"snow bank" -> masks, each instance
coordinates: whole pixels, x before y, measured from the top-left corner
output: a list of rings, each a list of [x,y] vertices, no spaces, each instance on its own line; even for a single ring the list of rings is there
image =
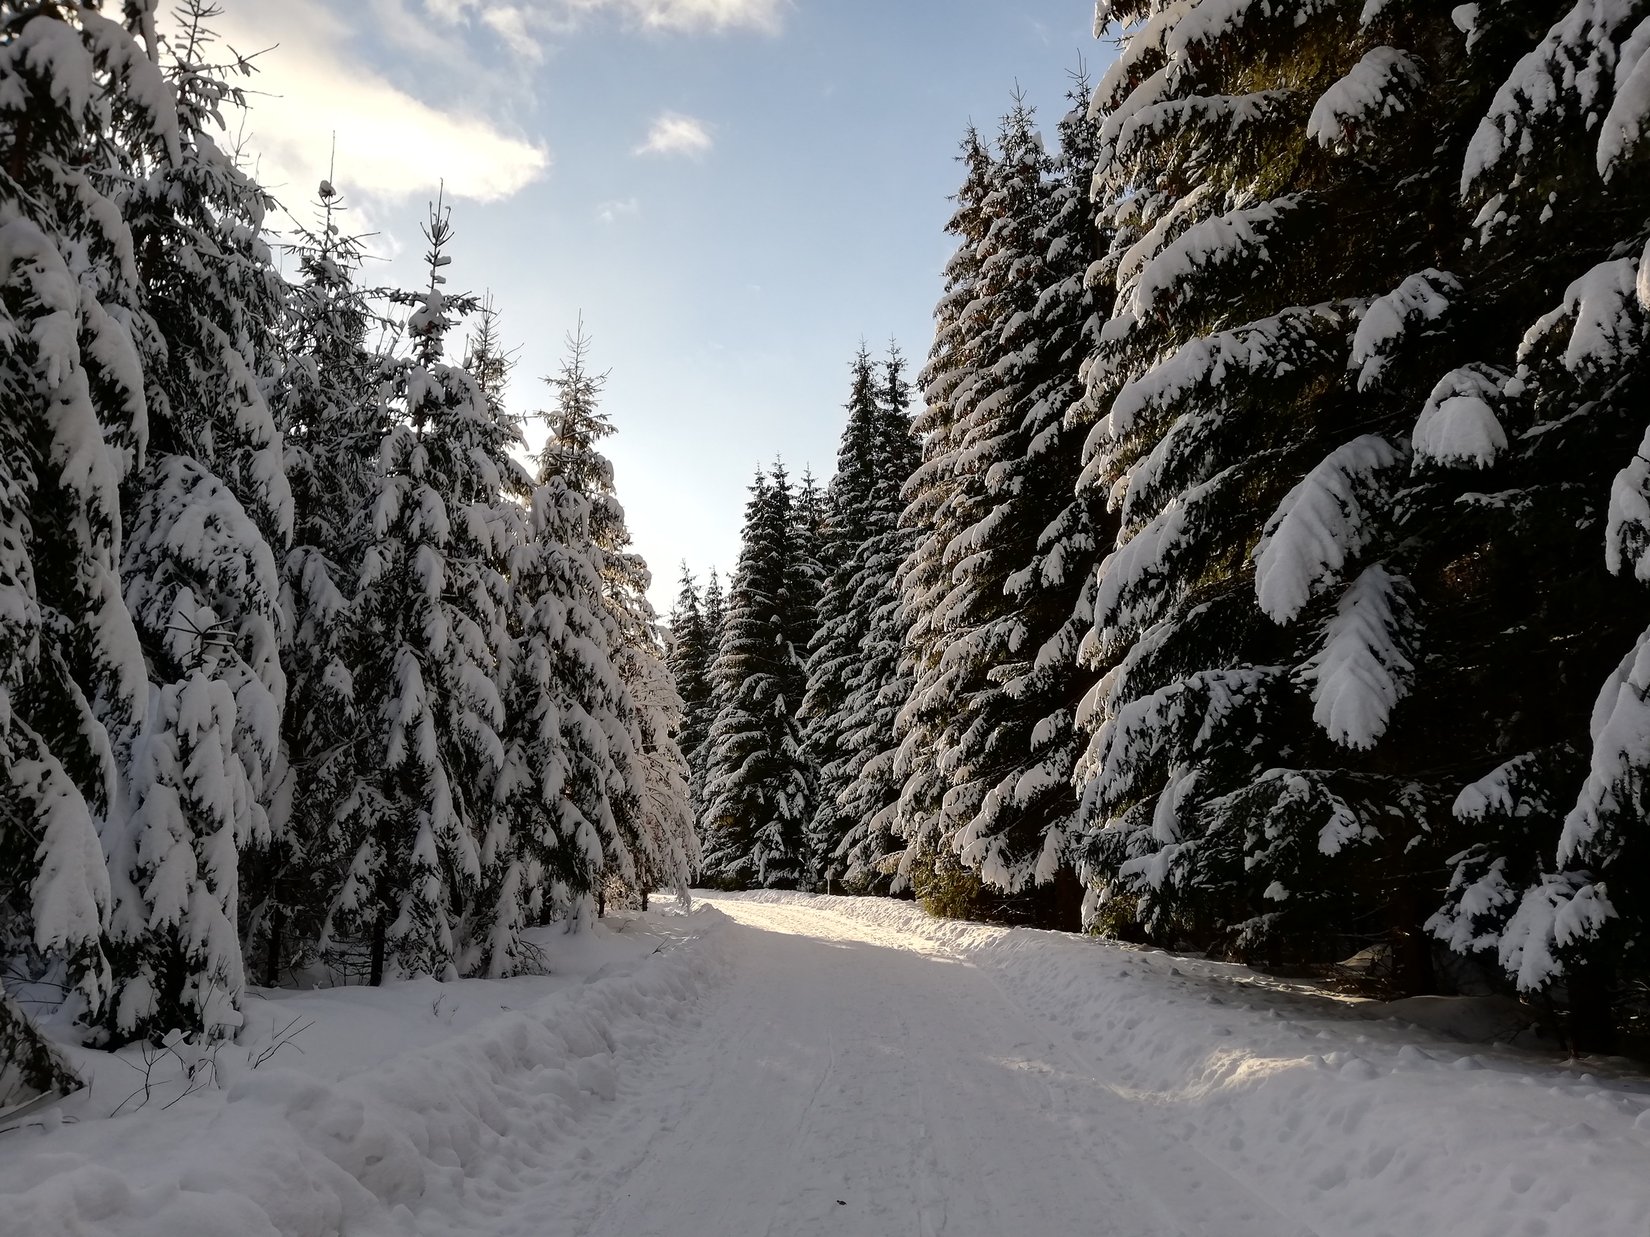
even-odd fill
[[[1243,968],[1064,934],[935,920],[907,902],[752,893],[759,901],[788,901],[853,922],[869,932],[908,937],[988,969],[1007,999],[1070,1033],[1073,1054],[1123,1097],[1138,1101],[1143,1118],[1161,1122],[1185,1144],[1324,1237],[1564,1237],[1642,1237],[1650,1228],[1650,1195],[1644,1171],[1650,1155],[1650,1082],[1615,1061],[1570,1062],[1514,1047],[1463,1042],[1463,1038],[1525,1039],[1529,1022],[1512,1003],[1425,998],[1391,1004],[1342,998]]]
[[[721,972],[720,913],[705,907],[691,913],[611,917],[583,937],[541,936],[555,973],[543,978],[262,993],[249,1000],[249,1034],[205,1063],[183,1051],[163,1054],[148,1074],[154,1092],[140,1105],[145,1053],[82,1054],[77,1063],[94,1071],[93,1085],[32,1124],[0,1135],[0,1232],[38,1237],[314,1237],[422,1233],[464,1226],[542,1174],[547,1148],[564,1143],[614,1097],[627,1074],[666,1044]],[[199,1066],[192,1094],[186,1065]]]

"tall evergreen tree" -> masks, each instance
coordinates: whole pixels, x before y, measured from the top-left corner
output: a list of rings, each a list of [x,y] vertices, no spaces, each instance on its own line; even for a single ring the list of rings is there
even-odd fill
[[[620,839],[609,796],[616,776],[607,740],[622,688],[611,658],[599,557],[589,535],[589,502],[558,476],[546,476],[531,495],[524,532],[512,554],[513,637],[503,664],[506,746],[497,796],[509,833],[494,857],[489,896],[497,907],[485,946],[486,969],[496,975],[513,969],[516,954],[514,912],[521,923],[580,918],[587,913],[594,889]]]
[[[899,710],[910,693],[909,669],[903,657],[905,629],[896,581],[900,566],[914,546],[914,535],[900,524],[903,486],[920,462],[920,448],[912,429],[904,358],[892,343],[880,370],[868,450],[860,535],[848,569],[841,572],[850,628],[857,631],[857,655],[843,676],[843,699],[838,711],[839,786],[834,804],[843,829],[830,839],[825,872],[853,887],[886,889],[892,882],[884,860],[898,850],[891,823],[901,790],[889,745]]]
[[[816,806],[808,827],[810,849],[823,877],[838,875],[834,858],[837,847],[856,822],[839,802],[851,780],[842,744],[849,679],[858,668],[869,616],[853,605],[858,559],[869,536],[870,501],[879,462],[876,457],[880,412],[876,367],[863,342],[852,362],[847,418],[828,492],[832,516],[819,556],[830,564],[819,598],[817,628],[809,647],[806,692],[798,712],[809,757],[818,772]]]
[[[713,710],[710,670],[715,651],[707,627],[696,582],[684,562],[677,601],[671,617],[671,644],[669,666],[682,706],[682,724],[678,739],[679,749],[690,770],[696,766],[699,752],[707,738]],[[694,797],[690,804],[696,817],[700,807]]]
[[[1023,509],[1038,497],[1019,473],[1030,446],[1024,423],[1032,409],[1024,371],[1040,339],[1025,339],[1045,278],[1040,247],[1048,209],[1047,177],[1051,168],[1029,108],[1020,98],[1003,122],[983,209],[989,221],[976,251],[980,279],[966,318],[971,334],[972,371],[956,402],[951,471],[954,487],[949,509],[955,532],[941,552],[951,583],[929,620],[948,637],[939,664],[941,684],[924,704],[942,723],[938,761],[944,792],[939,814],[926,823],[934,848],[952,852],[988,883],[1016,891],[1028,881],[1037,855],[1004,855],[1003,839],[989,837],[993,821],[1006,812],[1023,818],[1005,792],[1012,795],[1025,735],[1005,728],[1003,675],[1027,637],[1023,624],[1008,613],[1009,576],[1019,565],[1014,543],[1031,513]]]
[[[472,527],[487,529],[479,547],[484,613],[493,616],[493,628],[485,633],[499,695],[497,770],[488,799],[475,801],[468,827],[478,836],[478,883],[463,919],[458,964],[461,973],[501,978],[517,972],[522,958],[521,935],[542,899],[543,874],[530,843],[543,833],[550,806],[533,794],[554,771],[557,752],[538,750],[532,741],[544,735],[544,698],[540,689],[545,660],[528,635],[531,620],[518,609],[522,578],[532,576],[542,528],[532,505],[532,479],[514,457],[493,456],[492,504],[471,507]],[[462,363],[484,403],[496,444],[520,442],[520,424],[503,406],[514,359],[502,342],[499,310],[489,293],[480,298]]]
[[[117,1039],[183,1029],[215,1036],[234,1032],[245,977],[239,933],[240,850],[268,840],[267,796],[278,770],[285,679],[278,655],[279,556],[290,540],[292,512],[281,438],[266,399],[287,292],[261,234],[268,197],[212,136],[224,128],[223,111],[245,102],[228,75],[251,73],[245,61],[211,64],[213,9],[198,0],[186,5],[167,77],[177,106],[178,157],[135,159],[119,204],[132,229],[135,261],[153,329],[141,338],[151,430],[144,465],[126,483],[122,586],[138,628],[153,685],[148,713],[132,748],[128,818],[122,831],[107,835],[114,900],[110,939],[122,977],[107,1027]]]
[[[501,702],[493,673],[507,615],[501,568],[509,524],[499,502],[515,465],[508,452],[516,440],[511,426],[499,419],[471,375],[442,359],[444,342],[457,313],[475,308],[474,299],[444,293],[452,232],[447,209],[436,204],[425,227],[429,281],[424,291],[406,294],[411,355],[385,363],[380,388],[386,422],[357,594],[351,604],[354,688],[363,721],[364,774],[340,810],[352,854],[329,916],[329,938],[339,944],[366,938],[368,975],[374,984],[392,971],[453,976],[459,967],[462,923],[481,877],[480,839],[487,833],[497,772],[503,759]]]
[[[1064,424],[1064,414],[1081,393],[1080,365],[1097,342],[1104,311],[1083,280],[1100,253],[1100,236],[1084,208],[1094,168],[1096,127],[1082,106],[1061,120],[1059,159],[1043,156],[1029,108],[1020,99],[1004,123],[994,219],[981,248],[984,283],[998,299],[989,316],[1000,327],[982,348],[985,369],[970,394],[973,406],[964,438],[968,469],[982,477],[977,521],[953,543],[954,575],[971,586],[947,626],[967,633],[968,663],[957,663],[966,722],[945,762],[955,771],[953,786],[978,786],[957,799],[951,843],[965,866],[1004,893],[1018,894],[1065,877],[1057,893],[1038,894],[1029,910],[1049,922],[1076,924],[1078,886],[1067,854],[1075,803],[1070,780],[1083,745],[1076,724],[1076,709],[1089,684],[1074,663],[1090,593],[1088,571],[1100,506],[1091,490],[1076,495],[1083,435]]]
[[[1204,21],[1125,3],[1102,13],[1131,25],[1123,55],[1095,93],[1103,121],[1098,185],[1117,238],[1102,269],[1117,288],[1113,316],[1089,365],[1085,416],[1094,421],[1088,479],[1108,491],[1123,531],[1101,569],[1086,659],[1105,676],[1090,702],[1094,739],[1083,774],[1095,872],[1111,892],[1134,895],[1149,928],[1223,944],[1249,955],[1330,958],[1373,941],[1391,947],[1397,987],[1427,984],[1430,950],[1421,925],[1441,895],[1450,813],[1462,770],[1480,760],[1499,708],[1478,689],[1489,615],[1468,562],[1484,550],[1450,530],[1466,488],[1429,470],[1417,415],[1481,399],[1486,375],[1456,368],[1451,383],[1431,383],[1505,328],[1508,284],[1484,270],[1458,199],[1458,172],[1520,16],[1459,30],[1448,13],[1408,4],[1290,13],[1243,5]]]
[[[322,934],[332,873],[349,862],[336,814],[363,773],[355,738],[364,724],[357,708],[348,616],[369,530],[365,517],[385,428],[376,394],[379,367],[366,342],[374,315],[357,281],[363,259],[362,242],[342,230],[344,203],[329,181],[318,186],[316,225],[300,231],[293,247],[300,278],[289,297],[281,339],[282,366],[270,400],[286,450],[285,468],[293,497],[293,541],[281,565],[282,662],[287,682],[287,706],[282,717],[282,780],[270,789],[270,839],[243,855],[243,935],[256,956],[262,983],[274,985],[285,968],[310,961]]]
[[[1646,27],[1635,9],[1576,5],[1558,10],[1545,32],[1500,11],[1478,19],[1466,34],[1468,55],[1497,82],[1459,165],[1462,218],[1477,211],[1469,276],[1454,294],[1451,317],[1480,315],[1493,329],[1446,332],[1456,349],[1426,357],[1434,385],[1413,425],[1414,475],[1400,496],[1412,524],[1426,520],[1429,545],[1413,571],[1431,645],[1443,645],[1459,667],[1440,694],[1462,700],[1460,720],[1472,726],[1452,772],[1453,817],[1441,827],[1455,867],[1445,904],[1429,926],[1452,947],[1494,960],[1518,990],[1567,1009],[1572,1044],[1607,1049],[1650,972],[1650,895],[1643,838],[1650,770],[1644,670],[1646,503],[1643,446],[1648,377],[1645,189],[1650,179],[1641,138],[1645,121]],[[1407,322],[1389,334],[1395,350],[1412,347]],[[1523,53],[1505,69],[1502,50]]]
[[[803,656],[813,617],[794,603],[812,588],[811,570],[800,555],[791,484],[782,465],[776,464],[770,474],[758,473],[746,511],[743,548],[728,599],[715,673],[719,711],[710,733],[703,822],[703,873],[721,887],[795,888],[806,878],[807,830],[813,776],[796,716],[807,683]]]
[[[726,701],[721,694],[715,669],[725,624],[725,595],[717,570],[713,567],[709,573],[703,599],[703,615],[706,694],[704,698],[703,735],[690,761],[690,795],[698,834],[702,842],[705,836],[704,825],[707,802],[705,788],[710,762],[709,732]]]
[[[922,461],[905,483],[903,523],[915,533],[916,544],[901,565],[898,583],[907,630],[902,674],[912,686],[896,723],[894,773],[903,782],[894,827],[907,844],[898,865],[898,885],[913,881],[929,888],[936,868],[944,874],[944,884],[961,883],[961,898],[966,902],[969,881],[961,880],[957,860],[937,836],[946,788],[940,757],[951,741],[950,725],[955,721],[951,668],[944,659],[950,641],[940,613],[953,588],[946,550],[964,526],[962,483],[957,474],[961,444],[960,426],[979,361],[983,337],[974,307],[982,283],[978,249],[991,223],[986,204],[994,182],[994,162],[985,140],[970,126],[961,145],[965,176],[946,230],[957,239],[958,249],[946,267],[944,292],[935,312],[936,329],[927,364],[920,376],[925,406],[913,425],[922,442]]]
[[[996,914],[1035,915],[1046,897],[1031,896],[1009,903],[978,888],[980,882],[1013,896],[1054,879],[1065,867],[1077,681],[1069,663],[1076,644],[1072,615],[1083,585],[1065,538],[1083,550],[1089,506],[1070,497],[1079,471],[1073,434],[1061,424],[1094,316],[1081,295],[1081,273],[1094,251],[1086,230],[1062,213],[1056,164],[1045,151],[1031,110],[1019,96],[969,197],[977,200],[958,260],[969,296],[951,321],[944,302],[929,375],[930,399],[945,408],[944,443],[931,437],[919,478],[930,470],[944,479],[943,496],[930,514],[912,566],[927,563],[935,582],[926,592],[911,589],[922,577],[908,570],[905,597],[919,606],[912,636],[931,647],[902,720],[908,729],[900,761],[909,774],[901,823],[920,845],[907,866],[919,880],[919,895],[938,910],[980,910],[991,896]],[[1068,123],[1079,178],[1091,167],[1076,120]]]
[[[1247,554],[1263,532],[1262,518],[1311,467],[1314,438],[1337,423],[1355,423],[1338,390],[1360,296],[1380,291],[1391,261],[1360,235],[1368,262],[1355,270],[1325,263],[1310,239],[1325,211],[1357,209],[1347,192],[1374,192],[1313,155],[1306,132],[1310,105],[1354,63],[1352,16],[1335,9],[1245,21],[1183,22],[1165,14],[1166,39],[1148,30],[1155,8],[1117,4],[1103,14],[1133,24],[1123,54],[1097,88],[1095,105],[1104,117],[1097,182],[1115,238],[1103,269],[1117,291],[1111,321],[1089,365],[1087,416],[1095,421],[1087,480],[1106,490],[1122,524],[1116,549],[1100,567],[1088,664],[1107,673],[1090,704],[1094,738],[1083,776],[1096,870],[1109,892],[1135,894],[1148,929],[1258,951],[1287,940],[1304,949],[1334,887],[1286,868],[1321,854],[1354,869],[1371,844],[1335,758],[1313,760],[1293,699],[1289,659],[1260,614]],[[1371,434],[1335,465],[1354,522],[1359,478],[1401,461],[1402,447]],[[1404,209],[1405,228],[1384,229],[1397,251],[1413,242]],[[1310,49],[1345,47],[1329,58]]]
[[[600,716],[612,767],[606,790],[616,832],[608,856],[610,874],[621,886],[640,893],[656,883],[685,884],[686,874],[681,866],[693,852],[687,806],[670,804],[670,796],[688,785],[690,774],[670,733],[680,725],[680,700],[663,686],[665,647],[657,616],[647,598],[652,578],[644,559],[633,550],[623,507],[616,496],[612,464],[595,446],[614,429],[599,403],[606,376],[588,369],[589,340],[581,323],[569,341],[561,373],[550,380],[558,398],[550,417],[550,433],[541,455],[541,476],[562,478],[591,504],[590,533],[599,562],[608,628],[608,650],[621,685],[610,715]]]
[[[147,436],[147,397],[135,335],[147,332],[130,230],[108,194],[132,156],[158,162],[180,158],[175,102],[157,67],[130,32],[86,4],[3,3],[0,10],[0,171],[0,427],[0,949],[24,960],[31,976],[57,967],[84,1017],[98,1021],[110,996],[113,976],[103,946],[111,891],[98,838],[117,823],[122,753],[146,707],[148,676],[119,583],[121,482],[140,464]],[[0,1103],[14,1082],[37,1091],[71,1085],[69,1073],[7,996],[0,992]],[[152,19],[152,7],[133,5],[134,17]]]

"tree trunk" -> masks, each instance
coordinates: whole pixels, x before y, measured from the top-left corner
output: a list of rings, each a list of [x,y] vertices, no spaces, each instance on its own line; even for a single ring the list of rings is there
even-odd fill
[[[1423,926],[1428,915],[1414,889],[1395,890],[1390,906],[1389,932],[1391,937],[1392,961],[1391,983],[1396,995],[1405,997],[1436,991],[1436,983],[1432,959],[1433,939]]]
[[[1613,978],[1606,964],[1579,965],[1572,970],[1566,985],[1569,999],[1566,1023],[1571,1050],[1575,1055],[1613,1052],[1618,1044],[1617,1018],[1613,1000]]]
[[[270,915],[264,972],[264,985],[272,988],[278,986],[284,938],[284,915],[277,909]]]
[[[382,985],[384,975],[386,948],[386,930],[381,917],[373,926],[369,980],[371,986],[377,987]]]

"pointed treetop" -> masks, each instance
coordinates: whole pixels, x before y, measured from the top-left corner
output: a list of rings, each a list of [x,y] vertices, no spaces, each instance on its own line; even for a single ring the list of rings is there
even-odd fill
[[[464,367],[468,370],[491,404],[502,406],[503,398],[519,349],[506,350],[502,343],[498,327],[499,312],[490,290],[481,299],[476,324],[467,337]]]
[[[556,394],[555,407],[544,414],[550,433],[540,454],[540,471],[542,477],[560,476],[581,493],[612,492],[612,470],[608,462],[596,449],[597,442],[615,432],[610,419],[599,407],[608,376],[606,372],[595,373],[588,366],[592,343],[579,314],[574,330],[566,335],[563,359],[558,374],[543,378]]]
[[[413,341],[413,359],[420,365],[431,366],[440,362],[447,333],[455,323],[456,316],[474,312],[478,306],[477,298],[468,294],[451,294],[441,291],[448,280],[443,272],[453,261],[447,249],[456,235],[450,219],[451,208],[444,203],[444,181],[436,200],[430,204],[428,220],[420,227],[428,246],[424,257],[429,273],[428,289],[420,293],[397,293],[391,299],[415,307],[406,324],[406,328]]]

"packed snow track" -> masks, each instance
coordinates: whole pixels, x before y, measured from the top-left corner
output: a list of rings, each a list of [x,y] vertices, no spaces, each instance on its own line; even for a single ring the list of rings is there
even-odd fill
[[[1650,1232],[1650,1080],[1631,1061],[1568,1060],[1529,1039],[1529,1014],[1514,1003],[1431,997],[1381,1006],[1222,963],[1061,934],[933,920],[909,903],[790,894],[730,894],[686,910],[667,898],[647,913],[618,912],[584,933],[538,929],[550,973],[505,980],[411,980],[374,988],[259,990],[240,1038],[206,1050],[204,1073],[182,1052],[77,1050],[91,1087],[0,1132],[0,1237],[1087,1237],[1643,1237]]]
[[[736,922],[722,932],[731,972],[702,1023],[635,1086],[586,1160],[590,1168],[486,1227],[452,1230],[522,1237],[570,1234],[604,1237],[1062,1237],[1067,1235],[1281,1237],[1307,1232],[1168,1135],[1148,1108],[1100,1082],[1065,1033],[1026,1014],[1001,993],[989,971],[898,934],[809,907],[727,900],[716,905]]]

